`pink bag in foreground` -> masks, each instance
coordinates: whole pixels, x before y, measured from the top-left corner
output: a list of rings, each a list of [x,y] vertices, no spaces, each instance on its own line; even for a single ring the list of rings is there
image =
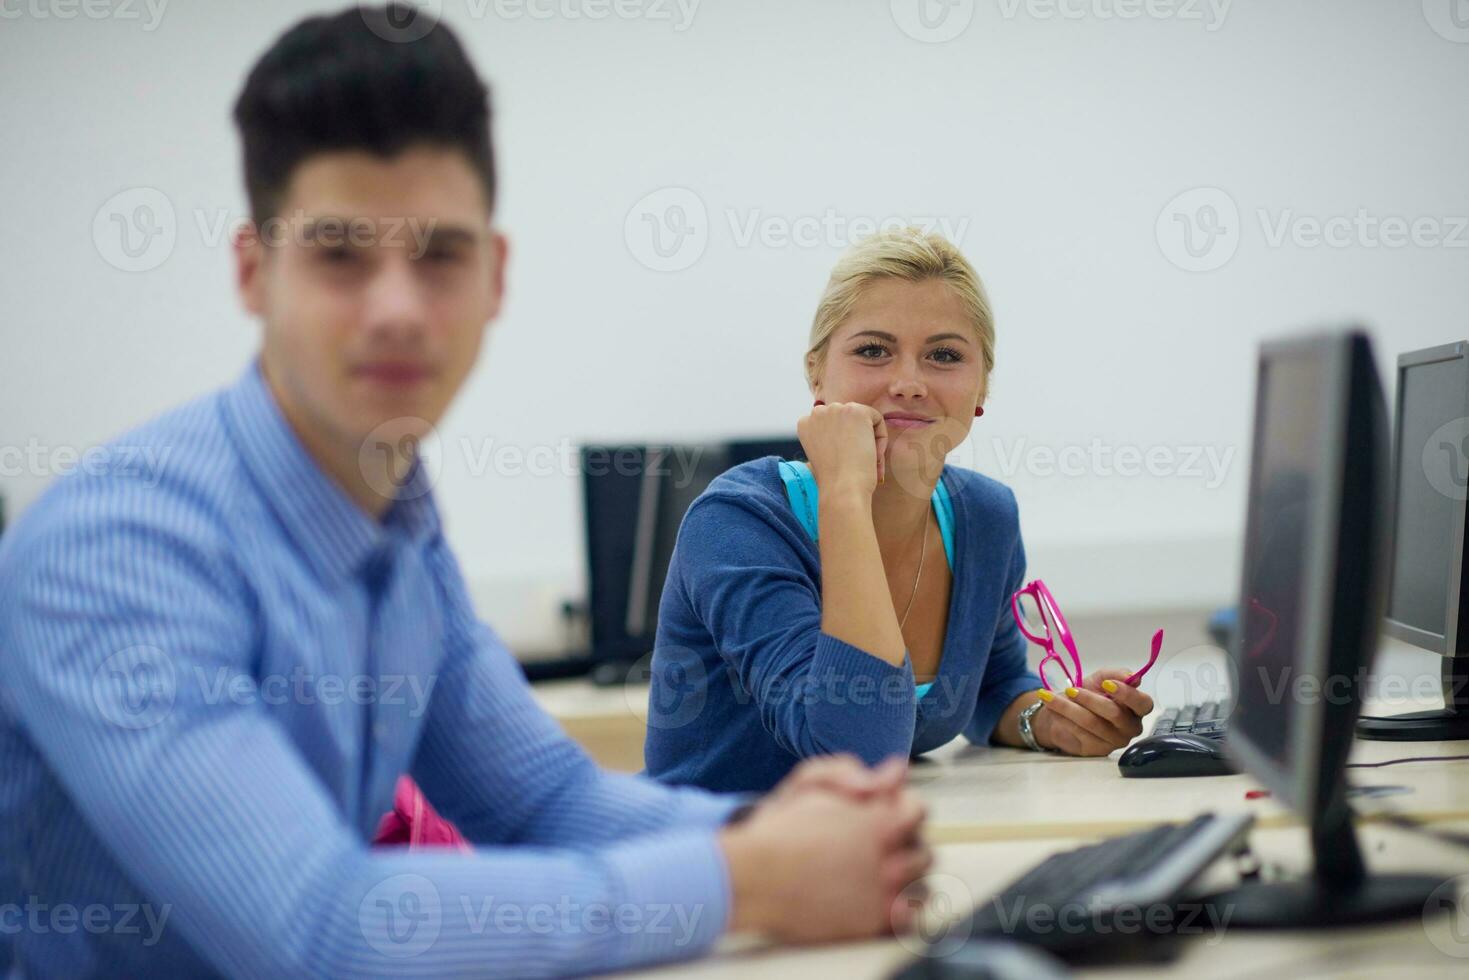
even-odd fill
[[[470,845],[452,824],[436,812],[410,777],[402,776],[396,786],[393,809],[382,818],[373,841],[374,845],[406,845],[411,848],[432,847],[455,847],[468,852]]]

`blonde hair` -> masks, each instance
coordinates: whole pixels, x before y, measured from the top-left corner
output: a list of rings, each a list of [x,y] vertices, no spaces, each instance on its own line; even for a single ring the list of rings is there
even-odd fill
[[[954,245],[940,235],[912,227],[878,233],[859,242],[842,255],[833,270],[819,302],[813,320],[805,362],[808,384],[813,383],[825,361],[828,344],[835,331],[847,320],[866,286],[878,279],[897,279],[914,283],[936,278],[953,288],[972,323],[983,357],[983,390],[988,391],[988,377],[994,366],[995,333],[992,310],[985,289],[975,270]]]

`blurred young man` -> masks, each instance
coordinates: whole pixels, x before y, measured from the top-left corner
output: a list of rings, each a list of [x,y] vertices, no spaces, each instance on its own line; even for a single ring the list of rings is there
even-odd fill
[[[165,462],[147,474],[125,467],[63,478],[6,536],[0,559],[0,903],[0,963],[29,976],[563,975],[621,968],[698,954],[731,929],[799,942],[871,935],[906,925],[911,909],[893,899],[928,867],[920,807],[902,786],[902,762],[872,771],[849,759],[808,763],[757,804],[600,771],[534,703],[514,659],[473,613],[456,561],[446,546],[415,440],[440,419],[470,371],[502,298],[507,242],[492,226],[495,183],[487,91],[447,27],[413,23],[412,9],[350,10],[293,27],[255,65],[236,106],[253,221],[234,241],[240,296],[264,327],[260,354],[234,385],[172,411],[118,440]],[[370,849],[367,844],[405,772],[476,847],[470,854]]]

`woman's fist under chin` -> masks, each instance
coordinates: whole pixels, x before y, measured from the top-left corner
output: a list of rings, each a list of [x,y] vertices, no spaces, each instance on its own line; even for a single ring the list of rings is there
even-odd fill
[[[815,405],[810,413],[797,422],[797,434],[819,486],[825,489],[848,488],[870,494],[885,476],[885,456],[888,439],[885,420],[875,408],[856,402],[835,402]]]

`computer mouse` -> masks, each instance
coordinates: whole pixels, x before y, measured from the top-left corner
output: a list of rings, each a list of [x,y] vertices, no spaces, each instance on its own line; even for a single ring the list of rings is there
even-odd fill
[[[1061,961],[1044,951],[1009,941],[972,938],[963,943],[960,947],[940,957],[919,957],[893,976],[892,980],[1059,980],[1073,975]]]
[[[1191,734],[1164,734],[1140,739],[1124,750],[1117,763],[1123,777],[1174,777],[1228,775],[1238,773],[1237,769],[1225,755],[1222,738]]]

